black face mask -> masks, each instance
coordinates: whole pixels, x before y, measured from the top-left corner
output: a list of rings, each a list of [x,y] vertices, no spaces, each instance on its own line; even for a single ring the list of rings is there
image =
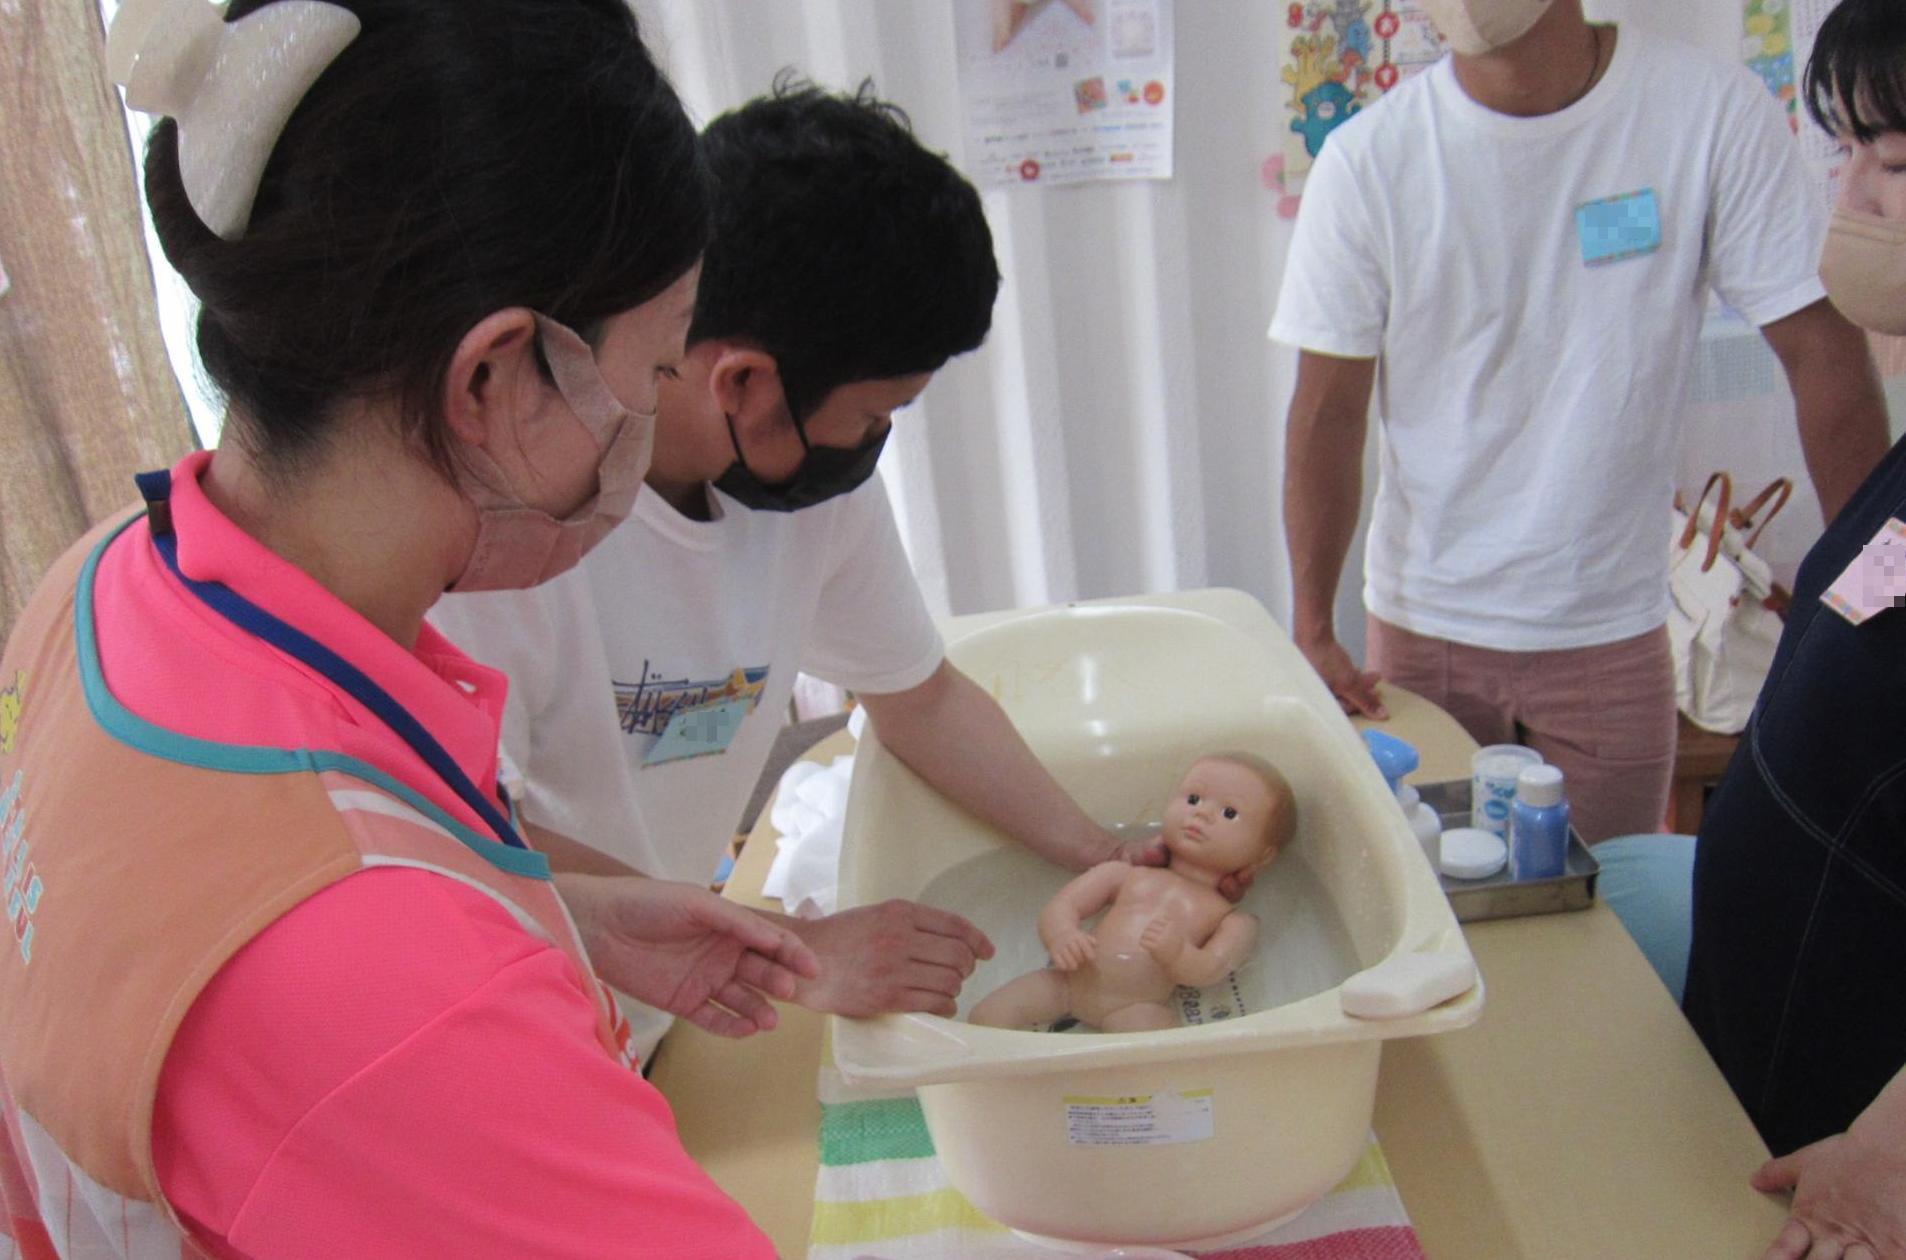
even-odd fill
[[[859,488],[872,474],[891,429],[891,424],[856,447],[848,449],[809,445],[802,423],[796,421],[796,431],[807,454],[789,479],[773,485],[763,484],[747,466],[734,427],[732,415],[725,416],[737,459],[713,484],[715,488],[752,510],[793,511],[809,507]]]

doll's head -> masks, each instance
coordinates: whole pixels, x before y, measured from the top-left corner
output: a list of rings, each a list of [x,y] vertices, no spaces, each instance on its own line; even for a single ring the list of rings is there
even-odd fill
[[[1226,752],[1200,758],[1182,776],[1165,808],[1163,834],[1174,866],[1195,865],[1221,874],[1262,869],[1275,859],[1294,834],[1296,819],[1295,797],[1287,780],[1272,764],[1250,753]]]

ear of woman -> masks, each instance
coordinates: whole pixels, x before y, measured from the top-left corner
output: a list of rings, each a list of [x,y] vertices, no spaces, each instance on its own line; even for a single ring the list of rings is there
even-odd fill
[[[535,412],[544,402],[548,382],[539,366],[535,345],[535,317],[529,309],[517,307],[496,312],[479,321],[458,343],[447,371],[442,400],[443,417],[448,428],[462,442],[480,446],[490,446],[500,434],[514,430],[517,418]]]

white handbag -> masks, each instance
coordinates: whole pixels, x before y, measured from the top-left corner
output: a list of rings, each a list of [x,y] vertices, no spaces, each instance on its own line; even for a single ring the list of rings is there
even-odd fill
[[[1712,732],[1732,735],[1744,729],[1774,657],[1789,596],[1754,549],[1766,527],[1791,497],[1792,480],[1779,478],[1738,511],[1730,508],[1732,482],[1726,473],[1713,474],[1690,514],[1677,495],[1674,530],[1670,543],[1670,608],[1667,625],[1674,664],[1677,706],[1693,724]]]

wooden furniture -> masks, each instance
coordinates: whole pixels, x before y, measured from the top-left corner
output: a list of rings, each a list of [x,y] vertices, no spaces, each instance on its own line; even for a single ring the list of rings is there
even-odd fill
[[[1746,1180],[1768,1152],[1672,1000],[1611,911],[1600,905],[1585,911],[1469,925],[1465,930],[1489,988],[1480,1024],[1462,1032],[1385,1045],[1374,1124],[1424,1249],[1433,1260],[1601,1260],[1605,1257],[1701,1256],[1704,1260],[1757,1259],[1785,1222],[1784,1204],[1752,1191]],[[651,1078],[673,1104],[687,1150],[763,1225],[785,1257],[804,1256],[811,1217],[819,1110],[814,1087],[823,1052],[824,1017],[786,1006],[777,1032],[731,1043],[682,1024],[664,1041]],[[1422,781],[1465,776],[1474,744],[1446,714],[1414,696],[1386,687],[1390,729],[1423,750]],[[725,894],[754,905],[773,854],[773,831],[764,816]],[[847,749],[843,733],[810,754],[827,759]]]
[[[1676,750],[1672,782],[1669,825],[1673,832],[1689,835],[1698,834],[1707,794],[1720,780],[1739,742],[1739,736],[1714,734],[1692,724],[1685,715],[1678,713]]]

